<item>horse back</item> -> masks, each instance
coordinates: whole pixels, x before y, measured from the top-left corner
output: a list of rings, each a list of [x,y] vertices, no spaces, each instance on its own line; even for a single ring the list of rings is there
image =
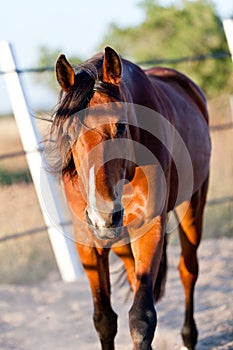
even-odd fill
[[[183,74],[173,69],[160,67],[155,67],[144,71],[152,83],[152,85],[158,85],[165,93],[169,86],[171,88],[175,91],[180,94],[187,95],[193,100],[196,105],[200,110],[208,125],[209,122],[209,118],[207,109],[206,104],[206,99],[204,94],[202,90],[193,81]],[[172,99],[172,94],[168,96]]]
[[[183,74],[172,69],[156,67],[145,71],[153,87],[153,93],[156,99],[162,99],[163,104],[159,112],[172,123],[178,133],[183,141],[188,151],[192,163],[193,183],[193,194],[197,191],[208,176],[211,147],[208,124],[209,119],[205,96],[200,88],[191,80]],[[175,193],[175,189],[178,184],[176,166],[173,164],[171,172],[171,189],[170,193]],[[184,165],[183,171],[187,173]]]

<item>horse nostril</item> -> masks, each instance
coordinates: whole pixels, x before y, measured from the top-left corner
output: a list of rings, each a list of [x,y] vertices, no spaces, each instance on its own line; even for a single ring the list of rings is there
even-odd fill
[[[124,211],[123,207],[119,204],[118,204],[116,205],[115,206],[114,211],[112,215],[112,225],[110,226],[114,227],[121,226],[122,224],[122,222]]]
[[[88,213],[87,209],[85,212],[85,216],[87,224],[93,226],[93,225],[88,214]]]

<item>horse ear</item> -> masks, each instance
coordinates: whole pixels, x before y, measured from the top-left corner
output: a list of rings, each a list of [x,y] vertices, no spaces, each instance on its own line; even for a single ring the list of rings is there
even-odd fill
[[[105,51],[103,65],[103,81],[109,83],[116,85],[120,83],[122,76],[122,65],[121,60],[119,56],[112,48],[106,46]]]
[[[64,91],[68,92],[74,83],[75,75],[73,68],[67,60],[64,54],[61,54],[58,58],[56,64],[56,74],[57,80],[59,84]]]

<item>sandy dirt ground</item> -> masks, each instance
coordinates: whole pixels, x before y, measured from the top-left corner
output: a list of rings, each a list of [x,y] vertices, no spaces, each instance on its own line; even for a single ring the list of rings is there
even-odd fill
[[[62,282],[57,275],[52,275],[47,280],[35,285],[0,285],[0,350],[99,350],[100,346],[92,322],[92,303],[88,285],[84,275],[77,282],[69,283]],[[200,277],[198,281],[195,300],[196,308],[195,316],[199,332],[199,340],[196,350],[233,349],[233,239],[220,239],[218,240],[204,240],[199,250],[200,264]],[[179,256],[179,247],[170,245],[168,250],[169,264],[168,277],[165,298],[157,305],[158,317],[158,325],[152,348],[159,350],[176,350],[181,348],[180,330],[183,320],[183,293],[178,274],[177,267]],[[116,349],[123,350],[133,349],[128,328],[127,315],[132,296],[125,302],[125,297],[128,290],[127,286],[119,288],[113,281],[113,306],[119,317],[119,328],[116,340]],[[117,274],[113,274],[111,278],[116,279]],[[111,268],[116,270],[116,265]]]

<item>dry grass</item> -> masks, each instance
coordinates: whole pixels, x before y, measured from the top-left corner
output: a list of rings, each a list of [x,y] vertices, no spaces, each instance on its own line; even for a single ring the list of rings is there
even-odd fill
[[[17,182],[10,186],[0,186],[0,225],[1,229],[0,234],[0,281],[3,283],[32,283],[44,278],[53,271],[57,271],[56,265],[47,232],[43,231],[33,235],[1,241],[1,239],[8,237],[13,233],[18,233],[38,227],[44,226],[44,221],[42,216],[33,184],[22,182],[23,177],[28,173],[26,160],[24,156],[12,158],[0,162],[0,176],[5,178],[6,174],[14,179],[20,179],[19,184]],[[13,118],[0,118],[0,154],[4,154],[22,150],[22,144],[21,144],[16,124]],[[17,177],[16,174],[22,174],[22,177]]]
[[[25,236],[21,238],[16,238],[0,242],[0,281],[7,283],[32,283],[44,278],[53,271],[57,270],[50,244],[46,230],[41,232],[33,235]],[[35,192],[33,184],[27,184],[21,183],[8,186],[1,187],[0,194],[0,225],[1,229],[0,238],[7,237],[13,233],[19,233],[37,227],[43,226],[44,224]]]
[[[27,165],[24,156],[5,160],[0,162],[0,180],[1,174],[6,173],[17,181],[11,186],[0,186],[0,225],[1,229],[0,236],[0,280],[5,283],[31,283],[44,278],[53,271],[57,271],[50,243],[46,232],[42,232],[35,235],[25,237],[1,242],[1,238],[8,235],[44,225],[43,219],[32,183],[21,182],[27,172]],[[222,131],[212,131],[212,138],[213,152],[211,162],[211,174],[209,196],[209,200],[220,199],[227,197],[233,197],[233,188],[232,184],[233,172],[233,128]],[[233,224],[233,201],[226,201],[224,204],[208,206],[206,211],[205,230],[205,237],[232,236]],[[0,118],[0,154],[8,153],[21,150],[22,148],[14,118]],[[211,125],[224,124],[232,121],[229,98],[224,98],[209,102],[209,106],[211,117]],[[46,123],[40,123],[40,129],[47,129]],[[13,176],[22,172],[22,177]]]
[[[208,200],[211,203],[215,202],[220,204],[211,205],[207,206],[205,218],[205,236],[210,237],[216,237],[227,236],[232,237],[233,229],[233,147],[233,127],[221,130],[215,130],[211,131],[212,151],[209,189]],[[209,102],[210,122],[210,126],[223,125],[228,125],[233,122],[233,111],[231,111],[230,101],[230,97],[223,97]]]

